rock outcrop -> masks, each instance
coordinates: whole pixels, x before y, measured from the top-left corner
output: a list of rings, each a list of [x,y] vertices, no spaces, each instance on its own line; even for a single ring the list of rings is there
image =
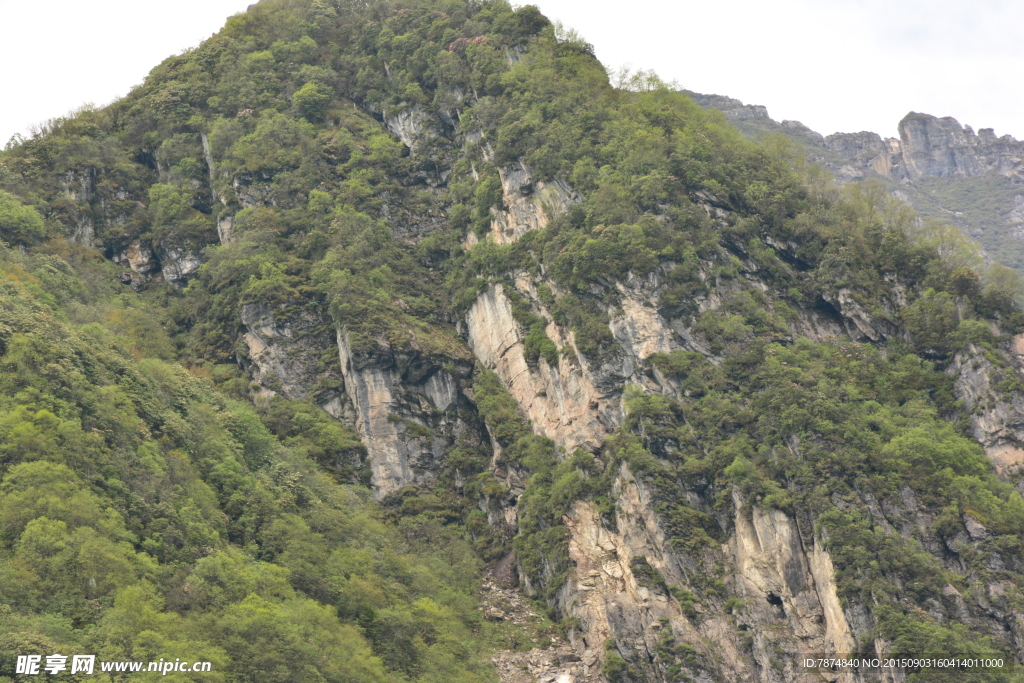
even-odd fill
[[[202,263],[198,255],[187,247],[181,246],[155,245],[149,239],[133,239],[129,240],[114,240],[109,251],[111,260],[129,268],[131,272],[123,280],[138,287],[147,282],[164,281],[180,287],[185,285],[190,277],[195,275]]]
[[[614,643],[614,654],[646,680],[659,680],[673,642],[694,650],[687,672],[698,680],[716,670],[731,680],[793,681],[819,679],[801,670],[795,654],[814,652],[850,653],[856,649],[854,635],[837,594],[831,558],[811,529],[802,529],[784,513],[748,505],[735,495],[728,539],[721,547],[697,555],[678,550],[658,513],[654,492],[623,464],[612,490],[616,503],[615,522],[610,527],[591,502],[577,501],[563,521],[569,532],[568,552],[573,566],[555,598],[556,610],[578,622],[569,639],[579,660],[569,671],[530,663],[539,672],[555,672],[572,683],[599,682],[609,656],[606,643]],[[538,433],[550,438],[567,453],[579,447],[596,450],[623,419],[622,390],[628,383],[654,391],[673,391],[671,383],[651,380],[644,369],[650,355],[683,349],[711,354],[686,319],[667,319],[658,310],[665,272],[657,271],[644,278],[631,278],[616,284],[618,311],[608,324],[618,347],[598,367],[577,351],[572,336],[550,321],[545,332],[562,350],[557,365],[540,359],[533,367],[524,359],[524,332],[517,323],[503,285],[493,285],[478,298],[465,318],[468,342],[479,362],[497,373]],[[829,315],[802,310],[793,324],[832,338],[884,339],[889,330],[857,304],[852,292],[843,289]],[[699,576],[717,573],[730,594],[741,598],[730,615],[724,608],[725,597],[705,597],[687,616],[669,588],[699,592]],[[535,314],[551,319],[535,292],[539,282],[523,272],[515,277],[516,293],[530,302]],[[729,284],[721,284],[700,298],[698,309],[717,309]],[[634,572],[637,565],[651,567],[663,579],[660,584]],[[710,509],[694,492],[695,504]],[[854,681],[845,673],[833,680]],[[780,660],[779,651],[794,654]],[[502,681],[517,681],[510,673]]]
[[[748,137],[756,140],[767,134],[782,134],[792,140],[808,159],[829,169],[841,184],[867,180],[879,181],[897,197],[911,204],[922,216],[954,224],[986,251],[989,258],[1019,270],[1024,269],[1024,179],[1024,142],[1007,135],[997,137],[992,128],[972,129],[949,117],[941,118],[911,111],[898,125],[898,137],[884,138],[873,132],[837,133],[824,137],[795,121],[773,121],[762,106],[748,105],[729,97],[688,93],[700,106],[719,110]]]
[[[760,105],[749,105],[728,97],[687,92],[700,106],[719,110],[742,131],[753,137],[770,132],[784,134],[802,146],[812,159],[827,166],[843,181],[848,182],[875,175],[899,182],[913,182],[925,177],[962,178],[997,173],[1024,181],[1024,143],[1006,134],[997,138],[992,128],[982,128],[977,133],[950,117],[941,118],[911,111],[898,124],[898,138],[884,138],[873,132],[835,133],[824,137],[796,121],[776,121],[770,118],[766,108]]]
[[[411,349],[393,350],[383,348],[373,353],[354,353],[347,332],[340,328],[337,332],[337,345],[346,393],[353,406],[355,425],[366,447],[373,485],[379,498],[410,485],[425,485],[435,481],[446,454],[460,438],[465,438],[471,446],[481,445],[483,437],[479,428],[465,412],[468,402],[461,385],[469,377],[471,366],[463,362],[427,357]]]
[[[281,308],[262,302],[243,305],[241,309],[241,321],[247,330],[241,337],[248,350],[247,357],[241,360],[248,366],[251,375],[263,388],[264,393],[279,393],[288,399],[306,399],[317,393],[318,384],[332,374],[323,367],[320,359],[325,342],[330,344],[329,326],[317,315],[307,312],[300,314],[281,315]],[[322,402],[327,411],[340,417],[341,393],[329,392]]]
[[[410,150],[410,154],[415,154],[416,148],[424,138],[438,135],[432,124],[434,119],[417,104],[406,106],[396,113],[392,114],[385,112],[384,117],[385,126],[403,142]]]
[[[1000,389],[1007,380],[1020,380],[1024,375],[1024,335],[1017,335],[1008,343],[1004,355],[1012,361],[1003,367],[997,367],[983,349],[973,345],[956,354],[946,372],[955,377],[954,391],[970,415],[972,432],[1000,473],[1009,474],[1020,471],[1024,460],[1024,397],[1020,392]]]
[[[991,128],[982,129],[976,134],[970,126],[962,126],[952,117],[938,118],[930,115],[911,112],[898,124],[899,138],[882,139],[876,132],[837,133],[824,138],[824,146],[841,157],[854,172],[844,171],[838,174],[847,179],[863,178],[871,172],[898,181],[915,181],[925,177],[963,178],[995,173],[1024,180],[1024,143],[1008,135],[997,138]]]
[[[579,202],[579,196],[565,181],[557,178],[550,181],[535,180],[531,171],[525,163],[521,162],[515,166],[499,167],[503,198],[503,209],[492,208],[491,238],[497,244],[505,244],[515,241],[528,231],[545,227],[549,221],[562,214],[571,204]]]
[[[476,357],[484,366],[497,372],[524,412],[540,432],[571,451],[580,446],[597,449],[608,432],[621,422],[621,408],[615,404],[616,397],[603,394],[595,387],[593,377],[568,337],[564,337],[553,323],[548,328],[556,344],[574,351],[570,354],[562,353],[556,367],[541,359],[535,367],[528,366],[524,356],[524,334],[513,317],[511,303],[504,294],[501,285],[494,285],[479,297],[466,316],[468,342]]]

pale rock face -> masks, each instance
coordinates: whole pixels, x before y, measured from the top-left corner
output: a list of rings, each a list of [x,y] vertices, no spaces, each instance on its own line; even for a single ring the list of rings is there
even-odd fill
[[[1024,461],[1024,397],[1018,392],[1007,394],[996,390],[993,385],[999,381],[998,371],[986,357],[982,350],[972,345],[964,351],[957,353],[946,372],[954,377],[954,394],[962,401],[971,415],[972,435],[979,441],[1000,473],[1009,473],[1019,469]],[[1024,366],[1024,335],[1017,335],[1011,342],[1009,351],[1017,366],[1013,371],[1019,374]]]
[[[900,122],[899,128],[902,156],[909,177],[916,178],[925,176],[948,177],[966,177],[980,175],[989,160],[984,158],[987,150],[979,149],[979,140],[969,126],[961,127],[957,121],[950,117],[939,118],[923,115],[909,115]]]
[[[743,121],[751,119],[769,119],[767,108],[762,105],[749,105],[730,97],[718,95],[711,95],[688,92],[686,93],[692,97],[702,106],[713,107],[719,110],[733,121]]]
[[[556,178],[550,182],[538,181],[533,183],[530,169],[522,161],[518,165],[499,168],[506,211],[492,210],[491,237],[496,244],[513,243],[528,231],[545,227],[549,221],[562,214],[571,205],[580,201],[578,194],[564,181]]]
[[[825,651],[840,654],[851,654],[855,652],[855,644],[850,627],[838,596],[835,580],[835,569],[828,552],[822,549],[816,536],[812,552],[807,556],[811,576],[824,619],[825,627],[824,639]]]
[[[737,593],[748,600],[739,618],[756,628],[767,622],[783,620],[788,623],[791,636],[779,638],[782,642],[793,637],[788,652],[821,652],[848,654],[855,652],[855,644],[837,594],[833,567],[829,554],[821,548],[816,538],[811,548],[805,549],[797,523],[780,510],[763,510],[756,506],[747,506],[734,490],[735,533],[730,542],[737,571],[736,581]],[[770,610],[765,610],[765,605],[776,605]]]
[[[477,358],[484,366],[497,372],[513,396],[539,432],[571,451],[578,447],[597,448],[609,431],[609,422],[617,424],[622,415],[610,408],[576,358],[576,364],[562,356],[554,369],[541,359],[536,368],[530,368],[523,355],[523,336],[512,314],[511,303],[503,293],[501,285],[495,285],[479,297],[466,316],[469,344]]]
[[[404,362],[385,353],[364,357],[354,356],[346,331],[337,330],[337,343],[346,392],[353,405],[355,426],[366,448],[376,496],[383,497],[405,486],[431,483],[436,477],[438,464],[442,461],[446,452],[468,428],[459,418],[457,409],[461,394],[457,381],[446,369],[415,359]]]
[[[655,660],[661,628],[671,628],[672,635],[718,661],[731,680],[801,680],[793,661],[778,676],[770,665],[776,645],[793,652],[851,652],[855,649],[848,622],[838,598],[830,556],[816,541],[806,548],[794,521],[778,510],[746,509],[736,500],[735,534],[722,550],[721,563],[734,567],[733,592],[745,597],[748,603],[736,618],[759,634],[752,645],[756,668],[727,614],[709,612],[694,626],[668,594],[639,585],[631,569],[632,558],[643,557],[672,585],[686,586],[692,574],[710,569],[674,550],[657,514],[652,496],[624,465],[613,487],[617,507],[615,531],[605,527],[592,503],[578,501],[564,520],[570,535],[569,554],[575,566],[555,599],[562,612],[579,618],[583,630],[570,638],[581,660],[572,673],[575,683],[599,681],[604,642],[611,638],[641,656],[636,661]],[[615,355],[616,368],[590,368],[580,353],[568,363],[563,352],[556,369],[541,360],[532,369],[523,358],[523,333],[512,316],[511,303],[499,284],[482,293],[465,318],[470,346],[481,364],[496,371],[538,432],[549,437],[568,452],[579,446],[595,449],[622,420],[621,393],[606,396],[597,388],[613,377],[619,390],[630,381],[658,390],[642,377],[642,361],[653,354],[700,346],[689,342],[656,309],[662,274],[657,272],[617,284],[621,310],[609,323],[621,351]],[[799,320],[829,337],[845,336],[844,322],[861,337],[875,331],[870,318],[857,307],[847,291],[837,301],[847,315],[863,314],[864,331],[853,321],[801,315]],[[516,278],[516,288],[541,315],[546,314],[531,278],[523,273]],[[572,348],[572,339],[552,323],[546,331],[559,348]],[[710,296],[700,308],[713,308],[716,302]]]
[[[683,348],[678,339],[678,335],[658,312],[651,301],[652,292],[659,284],[656,271],[646,278],[632,278],[626,283],[617,283],[618,290],[624,295],[621,302],[622,315],[611,319],[610,328],[617,342],[636,360],[643,360],[656,353],[666,353]]]
[[[1024,161],[1024,143],[1006,135],[997,139],[992,129],[981,129],[977,134],[968,126],[962,126],[952,117],[938,118],[930,115],[910,113],[898,124],[899,139],[889,138],[884,140],[874,132],[838,133],[824,138],[825,146],[849,162],[849,171],[840,168],[839,177],[848,181],[863,178],[869,170],[897,181],[913,181],[923,177],[973,177],[992,172],[1020,178]]]
[[[207,165],[208,171],[210,190],[213,204],[218,203],[218,197],[214,188],[214,164],[208,139],[204,131],[200,135],[204,158]]]
[[[442,370],[431,375],[422,387],[423,392],[431,401],[436,409],[442,413],[455,406],[458,399],[458,387],[453,377],[446,371]]]
[[[201,265],[201,260],[197,255],[182,248],[153,246],[150,241],[136,239],[113,249],[111,259],[116,263],[128,266],[134,273],[138,274],[140,282],[164,279],[168,282],[177,286],[183,286],[190,277],[196,273]]]
[[[410,454],[399,437],[398,424],[391,419],[391,410],[396,402],[396,393],[400,391],[400,378],[393,372],[386,372],[378,368],[357,369],[353,366],[350,348],[346,337],[339,330],[338,343],[341,364],[349,396],[355,406],[356,426],[368,452],[374,486],[380,496],[387,495],[414,479],[410,462]]]
[[[523,356],[524,332],[512,317],[512,306],[501,285],[495,285],[479,297],[466,316],[469,346],[484,367],[495,370],[537,430],[571,452],[579,446],[594,450],[623,420],[622,392],[625,385],[636,384],[652,389],[658,388],[642,371],[643,361],[655,353],[666,353],[683,348],[700,349],[699,342],[688,343],[654,308],[661,285],[661,275],[659,271],[644,277],[631,277],[617,285],[621,295],[621,312],[611,319],[609,326],[619,348],[601,367],[595,367],[576,349],[572,334],[549,322],[546,333],[562,351],[556,368],[541,360],[531,368]],[[535,284],[529,276],[521,275],[515,280],[519,293],[527,297],[543,317],[551,318],[544,306],[537,298]]]
[[[780,511],[746,507],[735,497],[735,533],[726,546],[723,560],[734,568],[731,591],[746,600],[732,621],[722,612],[705,610],[697,626],[681,613],[677,603],[664,592],[639,585],[631,568],[633,558],[642,557],[662,575],[668,585],[687,585],[689,576],[707,570],[692,558],[682,556],[672,547],[660,521],[654,513],[655,500],[624,464],[614,485],[617,507],[615,532],[603,526],[592,504],[578,501],[565,519],[571,538],[568,552],[576,567],[557,598],[563,610],[579,619],[583,630],[572,638],[584,666],[577,680],[600,681],[598,669],[602,644],[612,638],[640,654],[634,664],[655,658],[661,628],[670,628],[673,635],[719,663],[728,680],[749,681],[803,680],[797,664],[791,660],[771,666],[778,646],[789,653],[816,652],[847,654],[855,652],[855,642],[837,594],[831,556],[815,541],[811,548],[805,548],[795,522]],[[744,645],[736,625],[755,635],[752,645]],[[844,683],[854,683],[850,674],[835,679]],[[748,647],[758,666],[751,668]]]
[[[425,136],[431,136],[435,134],[431,128],[431,117],[417,104],[402,110],[396,114],[384,116],[385,125],[393,133],[410,149],[411,154],[415,154],[415,149],[421,139]]]
[[[217,223],[217,227],[218,237],[221,245],[227,245],[231,243],[233,239],[234,223],[234,217],[229,215],[218,218]]]
[[[615,532],[604,527],[591,503],[577,502],[565,520],[570,536],[569,554],[576,566],[556,599],[563,612],[578,617],[583,630],[572,639],[583,665],[575,674],[577,681],[598,680],[602,643],[611,638],[653,659],[663,618],[675,637],[718,661],[729,680],[801,680],[802,673],[791,660],[781,671],[771,666],[776,646],[791,652],[849,653],[855,650],[850,624],[838,598],[831,558],[815,538],[806,546],[794,521],[780,511],[745,508],[740,500],[735,501],[735,534],[723,548],[722,563],[734,568],[730,590],[747,601],[734,618],[755,633],[752,649],[737,636],[736,625],[713,605],[696,626],[681,614],[677,603],[666,595],[639,585],[631,571],[631,559],[642,556],[672,585],[687,586],[691,575],[710,569],[675,551],[655,512],[652,496],[624,465],[614,486],[617,509]],[[585,357],[555,370],[542,361],[532,370],[522,357],[522,334],[511,315],[511,304],[497,285],[479,297],[466,319],[471,348],[485,365],[496,370],[538,431],[567,449],[601,442],[622,418],[621,407],[595,389],[607,368],[589,369]],[[661,272],[617,283],[621,309],[609,325],[621,350],[616,377],[620,387],[631,380],[653,389],[639,371],[648,356],[683,348],[701,350],[700,344],[657,313]],[[836,317],[802,309],[793,325],[811,330],[821,339],[856,338],[884,338],[885,333],[846,289],[836,294]],[[519,276],[516,288],[543,314],[530,278]],[[552,323],[546,332],[560,347],[569,342]],[[718,307],[714,292],[698,305],[701,310]],[[589,400],[598,407],[587,420],[584,408]]]
[[[89,167],[80,171],[67,171],[60,180],[65,196],[77,204],[87,204],[95,196],[96,184],[96,168]],[[78,211],[70,239],[74,243],[89,247],[93,246],[95,238],[95,228],[92,215],[86,211]]]
[[[195,254],[179,247],[159,247],[160,265],[165,279],[170,283],[181,286],[193,275],[198,271],[202,263],[199,257]]]
[[[215,168],[208,139],[205,133],[201,131],[200,135],[204,156],[208,169],[210,191],[213,205],[217,205],[219,198],[214,188],[215,174]],[[230,243],[233,235],[234,216],[224,215],[217,219],[217,229],[219,240],[222,246]]]
[[[249,358],[253,364],[251,370],[254,379],[262,385],[266,386],[271,377],[276,377],[282,394],[288,399],[304,399],[317,380],[316,372],[319,350],[310,334],[319,321],[304,316],[298,319],[291,316],[287,322],[282,322],[277,319],[271,306],[261,303],[243,305],[241,313],[241,320],[248,330],[242,337],[249,350]]]
[[[604,528],[592,503],[577,501],[565,521],[570,533],[569,554],[575,565],[568,582],[560,592],[567,611],[580,619],[584,631],[577,640],[577,649],[582,649],[582,660],[586,666],[583,680],[599,680],[599,662],[604,642],[612,637],[637,650],[654,655],[658,633],[649,627],[661,618],[680,619],[679,607],[661,591],[656,592],[638,584],[629,565],[633,556],[623,537]]]
[[[856,341],[866,341],[879,342],[897,335],[899,331],[895,326],[885,320],[872,316],[857,299],[855,292],[848,288],[840,288],[837,292],[825,295],[827,300],[839,314],[839,322],[843,328],[843,336],[847,336]],[[882,301],[883,306],[890,311],[895,307],[889,302]]]
[[[112,259],[115,263],[127,264],[133,271],[141,275],[151,275],[159,270],[159,264],[156,260],[148,241],[133,240],[122,250],[115,253]]]
[[[833,342],[845,337],[846,331],[841,321],[820,311],[812,309],[798,309],[798,316],[790,322],[791,333],[795,336],[803,336],[816,343]]]
[[[653,658],[656,652],[660,620],[667,619],[672,634],[710,657],[716,655],[731,680],[746,680],[751,673],[733,639],[734,626],[722,615],[706,615],[698,630],[681,612],[677,603],[662,591],[639,586],[631,569],[633,558],[642,557],[663,576],[667,585],[686,586],[688,575],[706,569],[673,551],[661,521],[654,513],[655,502],[644,484],[634,478],[624,463],[613,486],[617,506],[615,532],[603,527],[590,503],[577,504],[567,522],[573,535],[569,553],[577,565],[562,598],[566,609],[580,619],[585,631],[577,640],[578,647],[599,648],[606,639],[614,638]],[[582,660],[588,660],[586,649]]]

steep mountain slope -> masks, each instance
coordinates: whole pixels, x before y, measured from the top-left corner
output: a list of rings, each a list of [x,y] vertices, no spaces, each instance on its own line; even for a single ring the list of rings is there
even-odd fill
[[[838,133],[824,137],[795,121],[774,122],[763,107],[746,105],[732,98],[688,93],[703,106],[720,110],[746,134],[754,138],[768,134],[782,134],[793,140],[813,161],[825,165],[843,182],[875,179],[890,185],[923,216],[944,222],[952,222],[984,248],[988,257],[1020,271],[1024,265],[1024,144],[1007,135],[996,138],[992,129],[980,129],[978,133],[949,117],[942,118],[911,112],[898,124],[899,138],[881,138],[876,132]]]
[[[535,9],[502,3],[263,0],[197,49],[166,61],[123,101],[61,121],[0,155],[6,298],[2,327],[6,444],[2,462],[0,601],[10,606],[4,653],[93,643],[111,659],[208,654],[224,680],[422,680],[667,681],[954,680],[969,674],[953,671],[807,671],[800,664],[808,654],[1024,656],[1021,603],[1024,503],[1016,487],[1024,454],[1023,316],[1007,281],[981,272],[951,232],[919,233],[914,214],[877,185],[840,187],[784,145],[747,142],[728,120],[648,77],[637,90],[615,90],[585,41],[556,29]],[[43,441],[51,415],[67,434],[106,446]],[[970,671],[975,680],[1018,681],[1018,670]],[[549,632],[512,588],[559,623]],[[68,478],[85,499],[62,509]]]

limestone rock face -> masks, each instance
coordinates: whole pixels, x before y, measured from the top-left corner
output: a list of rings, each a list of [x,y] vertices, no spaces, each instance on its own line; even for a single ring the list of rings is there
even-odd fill
[[[304,399],[310,397],[323,373],[319,366],[320,346],[325,340],[323,330],[324,322],[319,316],[308,313],[291,315],[279,320],[277,308],[265,303],[245,304],[241,310],[241,320],[247,330],[241,337],[248,349],[247,362],[251,363],[250,372],[254,380],[262,385],[265,393],[279,393],[290,399]]]
[[[982,129],[977,136],[969,126],[962,126],[952,117],[939,118],[922,114],[910,113],[899,123],[900,148],[909,178],[918,178],[924,176],[951,177],[964,177],[980,175],[986,172],[993,171],[1003,174],[1021,174],[1021,163],[1024,159],[1024,143],[1007,136],[996,138],[992,129]]]
[[[737,568],[737,593],[748,600],[739,616],[756,632],[765,630],[769,624],[781,622],[788,625],[790,633],[782,637],[789,640],[788,651],[851,653],[855,651],[855,643],[836,590],[833,566],[829,554],[821,548],[816,537],[808,548],[797,522],[779,510],[762,510],[756,506],[746,506],[734,491],[735,531],[731,544]],[[754,656],[762,666],[768,666],[767,652],[758,653]],[[797,672],[790,670],[788,678]]]
[[[90,205],[96,197],[96,172],[94,168],[87,168],[80,172],[70,171],[66,172],[60,180],[65,196],[77,205],[76,217],[74,215],[74,228],[70,237],[72,241],[83,246],[93,246],[95,239],[95,224]]]
[[[895,326],[886,321],[876,319],[867,312],[854,291],[848,288],[840,288],[827,300],[838,309],[841,314],[846,334],[856,340],[863,340],[876,342],[881,341],[896,334]]]
[[[116,263],[126,265],[137,274],[144,276],[151,276],[159,271],[159,264],[153,252],[150,241],[133,240],[114,252],[111,259]]]
[[[435,480],[446,453],[460,437],[465,437],[471,445],[479,445],[483,437],[478,426],[462,418],[467,401],[461,384],[470,374],[470,365],[444,367],[444,360],[426,357],[413,350],[392,351],[386,348],[371,354],[354,354],[346,330],[337,330],[337,346],[347,395],[353,406],[355,425],[367,449],[372,478],[371,482],[379,498],[407,486],[427,484]]]
[[[414,154],[419,142],[426,136],[436,135],[432,125],[432,118],[417,104],[403,109],[399,113],[383,116],[386,127],[400,139]]]
[[[521,161],[518,165],[498,168],[503,194],[504,210],[492,209],[491,236],[496,244],[506,244],[516,240],[528,231],[545,227],[549,221],[564,213],[570,205],[579,201],[579,195],[564,181],[557,178],[549,182],[535,181],[529,167]]]
[[[824,138],[824,146],[839,156],[852,169],[838,174],[849,181],[865,176],[870,171],[897,181],[915,181],[925,177],[959,178],[974,177],[992,173],[1022,178],[1024,158],[1024,143],[1007,135],[997,138],[992,129],[982,129],[976,134],[970,126],[962,126],[952,117],[942,118],[911,112],[898,124],[899,138],[884,139],[872,132],[837,133]]]
[[[185,284],[189,278],[198,271],[202,263],[198,255],[185,247],[175,246],[162,246],[157,249],[163,277],[170,283],[181,286]]]
[[[182,287],[198,270],[201,264],[199,253],[205,245],[188,240],[176,241],[172,238],[159,241],[140,234],[138,226],[148,224],[146,216],[148,197],[137,190],[120,185],[121,179],[107,175],[93,166],[62,173],[58,180],[65,201],[62,207],[62,221],[67,227],[66,238],[76,244],[100,249],[111,260],[125,267],[120,280],[138,290],[150,282],[165,282]],[[201,181],[192,180],[193,188],[199,196],[210,190]],[[203,210],[208,210],[208,202],[202,200]],[[153,164],[159,168],[160,162],[154,159]],[[160,177],[167,181],[165,170]],[[141,156],[146,157],[149,153],[144,150]]]
[[[131,273],[124,281],[137,286],[145,282],[156,281],[165,281],[180,287],[187,283],[188,279],[195,275],[202,263],[197,254],[185,247],[161,245],[154,245],[151,240],[116,240],[110,250],[111,260],[129,268]]]
[[[659,649],[667,637],[692,647],[731,680],[804,681],[795,661],[779,662],[776,652],[854,652],[854,632],[838,597],[831,558],[808,523],[805,529],[781,511],[757,509],[734,495],[729,538],[718,550],[697,557],[676,546],[658,513],[656,495],[624,465],[614,483],[615,519],[610,526],[592,502],[577,501],[563,521],[569,532],[569,555],[574,567],[554,598],[558,613],[574,617],[580,625],[568,638],[579,661],[571,670],[540,664],[551,653],[536,653],[519,663],[545,680],[600,681],[606,643],[614,642],[620,654],[649,680],[659,680]],[[572,335],[550,322],[545,332],[563,352],[554,367],[541,358],[532,367],[523,356],[524,331],[515,320],[506,285],[494,285],[480,295],[465,317],[468,344],[480,363],[497,373],[535,429],[569,453],[579,447],[596,450],[623,419],[622,391],[629,383],[649,391],[673,391],[670,381],[645,375],[646,358],[682,348],[712,356],[705,340],[691,330],[685,316],[670,319],[658,308],[665,272],[657,272],[615,283],[618,305],[608,324],[618,347],[597,364],[577,351]],[[820,338],[884,339],[891,331],[859,305],[853,291],[841,290],[828,314],[802,308],[793,323],[794,328],[812,330]],[[721,576],[729,594],[743,598],[731,616],[724,609],[725,597],[704,602],[696,615],[686,616],[666,586],[689,587],[702,574]],[[513,278],[517,295],[527,300],[536,315],[550,317],[536,293],[538,278],[521,272]],[[719,284],[697,302],[697,310],[718,309],[728,284]],[[661,587],[635,575],[636,562],[649,564],[665,581]],[[690,506],[711,512],[714,505],[695,490],[688,493]],[[510,664],[501,680],[511,683],[519,680]],[[528,591],[536,589],[525,576]]]
[[[1024,463],[1024,397],[1018,392],[1006,392],[996,389],[997,384],[1014,375],[1020,376],[1024,369],[1024,335],[1017,335],[1009,342],[1006,355],[1014,361],[1014,368],[997,368],[980,348],[971,345],[967,350],[957,353],[946,372],[955,377],[954,390],[957,397],[962,400],[971,417],[972,434],[981,444],[999,471],[1007,473],[1019,471]]]
[[[689,586],[697,574],[715,572],[713,568],[673,547],[662,522],[654,512],[657,503],[652,494],[624,465],[614,488],[617,505],[615,532],[602,523],[592,504],[578,501],[565,521],[571,535],[569,551],[575,566],[557,598],[562,609],[579,620],[582,630],[571,639],[584,665],[582,680],[594,680],[595,670],[585,665],[599,655],[603,643],[614,639],[624,656],[632,656],[635,667],[657,661],[659,640],[669,634],[717,663],[729,680],[795,681],[807,676],[793,661],[779,660],[777,651],[854,653],[856,642],[837,594],[831,558],[815,538],[807,544],[808,530],[804,531],[785,513],[748,506],[734,494],[734,533],[715,558],[726,568],[726,584],[730,593],[743,599],[730,618],[721,604],[706,604],[698,614],[687,617],[664,587],[644,585],[631,568],[638,558],[655,568],[668,586]],[[649,680],[657,680],[656,668],[645,669]],[[850,674],[835,679],[853,682]],[[754,635],[753,642],[746,642],[746,633]]]
[[[615,398],[604,395],[595,387],[593,376],[580,361],[578,352],[569,357],[562,354],[556,367],[549,366],[543,359],[532,369],[524,359],[523,346],[525,335],[513,318],[511,303],[503,292],[501,284],[492,287],[479,297],[466,316],[469,344],[475,355],[484,366],[497,372],[522,409],[541,433],[571,450],[581,446],[596,449],[611,429],[621,423],[621,408],[614,404]],[[562,338],[552,324],[555,343],[560,346],[571,345],[571,340]]]

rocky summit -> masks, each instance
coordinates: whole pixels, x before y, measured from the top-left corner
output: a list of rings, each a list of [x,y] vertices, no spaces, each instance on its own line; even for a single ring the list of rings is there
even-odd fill
[[[0,154],[0,681],[24,680],[59,656],[95,655],[97,672],[114,678],[131,663],[200,661],[200,669],[172,671],[173,680],[235,683],[608,683],[1020,681],[1024,654],[1024,284],[943,200],[980,179],[995,189],[961,210],[1003,216],[996,200],[1020,181],[1021,143],[915,113],[901,123],[899,141],[864,133],[825,137],[728,98],[682,93],[644,72],[612,84],[589,44],[529,7],[492,0],[261,0],[197,48],[167,59],[124,99],[53,121]]]

